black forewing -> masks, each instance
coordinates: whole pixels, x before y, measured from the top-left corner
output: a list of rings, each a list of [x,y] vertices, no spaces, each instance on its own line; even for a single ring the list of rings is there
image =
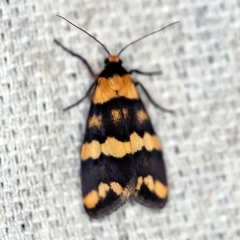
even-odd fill
[[[82,190],[83,198],[93,190],[99,191],[99,186],[101,183],[108,184],[115,182],[121,185],[122,188],[129,188],[133,193],[136,185],[136,180],[135,167],[132,154],[126,154],[122,157],[118,158],[111,156],[107,156],[102,153],[98,159],[89,159],[81,162]],[[91,103],[89,114],[89,120],[92,116],[96,116],[100,117],[101,121],[100,127],[95,126],[90,128],[87,124],[84,142],[85,143],[95,140],[101,143],[104,143],[108,137],[113,137],[122,142],[129,142],[129,133],[128,124],[122,113],[123,105],[122,99],[116,98],[102,104],[97,104]],[[88,214],[93,217],[97,217],[108,214],[120,207],[129,198],[123,193],[118,195],[110,189],[105,197],[100,199],[96,206],[91,209],[85,208]],[[112,120],[112,110],[119,110],[120,114],[120,118],[118,122]]]
[[[165,197],[159,196],[159,192],[167,191],[167,180],[165,166],[161,149],[154,149],[148,152],[144,146],[140,151],[134,153],[133,157],[135,165],[138,181],[142,176],[142,179],[148,178],[152,178],[154,188],[143,182],[136,191],[135,196],[135,200],[144,205],[149,207],[160,208],[164,206],[167,200],[167,193]],[[131,108],[133,109],[133,113],[131,117],[131,122],[129,122],[129,132],[137,132],[143,138],[144,133],[148,133],[152,135],[156,135],[153,128],[149,117],[143,103],[140,99],[133,101]],[[139,119],[135,113],[140,110],[143,110],[148,117],[145,121],[139,121]],[[162,190],[159,186],[163,185]]]

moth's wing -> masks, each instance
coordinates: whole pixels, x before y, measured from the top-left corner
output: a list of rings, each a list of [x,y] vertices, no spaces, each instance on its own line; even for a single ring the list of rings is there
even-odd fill
[[[136,189],[134,196],[135,200],[144,205],[149,207],[156,208],[162,208],[166,204],[167,200],[168,193],[166,173],[162,150],[160,142],[153,129],[151,122],[144,106],[140,98],[139,100],[135,101],[133,106],[134,112],[133,110],[134,115],[131,118],[133,123],[135,123],[131,125],[131,132],[137,133],[138,137],[132,136],[131,139],[132,145],[137,147],[133,147],[133,157],[136,169],[137,178],[137,182]]]
[[[132,154],[131,153],[131,144],[129,138],[129,132],[124,119],[123,118],[121,102],[117,99],[113,99],[100,104],[91,103],[84,141],[81,150],[81,166],[82,188],[83,200],[86,211],[91,217],[100,217],[109,214],[117,209],[126,202],[128,198],[132,195],[135,190],[136,184],[136,177]]]

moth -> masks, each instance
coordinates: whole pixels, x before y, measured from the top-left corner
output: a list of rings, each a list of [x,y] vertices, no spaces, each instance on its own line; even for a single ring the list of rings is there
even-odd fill
[[[104,48],[108,55],[105,61],[105,66],[101,73],[96,76],[88,63],[84,58],[65,47],[59,41],[54,40],[59,46],[72,55],[82,60],[92,75],[97,77],[83,98],[63,110],[67,110],[79,104],[90,94],[92,94],[91,103],[87,121],[85,135],[80,153],[81,161],[81,172],[83,203],[86,211],[90,217],[97,218],[111,213],[116,210],[122,205],[131,197],[141,204],[151,208],[162,208],[166,204],[168,196],[168,190],[166,172],[163,156],[161,143],[155,133],[148,114],[137,89],[137,86],[141,87],[143,91],[151,102],[158,108],[166,112],[172,112],[156,104],[141,83],[134,81],[131,75],[133,73],[149,75],[159,74],[162,72],[144,72],[134,69],[128,72],[122,65],[120,55],[125,49],[134,43],[177,23],[176,21],[165,27],[150,33],[128,44],[116,55],[112,55],[102,43],[92,35],[63,17],[59,16],[94,39]]]

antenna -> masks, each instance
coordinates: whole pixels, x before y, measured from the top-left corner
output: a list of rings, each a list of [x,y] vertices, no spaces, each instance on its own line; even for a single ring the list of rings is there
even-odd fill
[[[147,37],[163,30],[175,24],[179,23],[179,21],[175,21],[177,22],[174,22],[164,27],[154,31],[143,36],[131,42],[124,47],[122,48],[118,54],[119,57],[121,53],[127,48],[137,42]]]
[[[140,41],[145,38],[161,31],[162,31],[167,28],[180,22],[178,21],[176,21],[166,26],[149,33],[131,42],[124,47],[119,51],[118,56],[120,56],[120,55],[125,49],[139,41]],[[69,23],[85,33],[92,38],[102,46],[109,56],[110,55],[111,55],[109,51],[103,43],[91,34],[84,29],[76,25],[72,22],[66,18],[62,16],[58,15],[57,16],[63,19]]]
[[[70,23],[70,24],[74,26],[80,30],[84,32],[89,36],[92,38],[102,46],[107,53],[109,56],[110,54],[110,52],[109,51],[103,43],[99,40],[84,29],[76,25],[69,20],[62,16],[58,15],[57,16],[59,17]]]

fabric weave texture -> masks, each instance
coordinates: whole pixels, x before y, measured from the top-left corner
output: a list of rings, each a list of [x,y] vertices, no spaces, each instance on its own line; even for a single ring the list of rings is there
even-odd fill
[[[240,81],[239,77],[240,55],[240,20],[240,4],[239,0],[199,1],[109,1],[63,0],[59,1],[1,0],[0,5],[0,149],[0,239],[8,240],[33,239],[81,239],[85,240],[112,239],[124,240],[131,239],[205,240],[240,239]],[[155,101],[166,108],[174,110],[174,115],[162,112],[154,107],[141,92],[156,132],[162,143],[167,170],[170,193],[168,204],[161,210],[151,210],[133,201],[128,202],[116,212],[99,220],[91,220],[82,209],[79,150],[83,138],[90,99],[64,113],[62,109],[79,100],[86,92],[93,80],[81,61],[69,55],[56,45],[52,40],[57,39],[72,50],[86,58],[97,73],[103,68],[106,53],[99,44],[80,31],[55,15],[62,15],[88,31],[102,41],[113,54],[118,52],[123,46],[141,36],[175,21],[179,23],[128,48],[121,55],[125,69],[139,69],[143,71],[163,70],[163,75],[149,77],[133,73],[133,78],[143,84]]]

